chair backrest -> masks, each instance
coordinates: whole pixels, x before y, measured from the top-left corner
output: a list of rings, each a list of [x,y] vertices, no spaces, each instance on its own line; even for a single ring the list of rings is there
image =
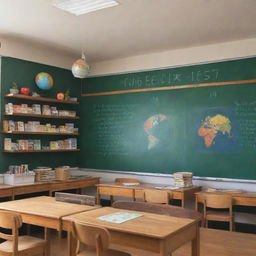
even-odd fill
[[[13,241],[13,255],[19,255],[17,254],[18,250],[18,230],[22,225],[22,219],[20,214],[19,216],[19,214],[6,211],[0,211],[0,227],[6,229],[10,229],[12,230],[12,234],[7,234],[0,232],[0,238],[4,239],[5,240]]]
[[[107,229],[100,227],[87,224],[85,224],[78,222],[73,222],[73,225],[72,232],[75,238],[79,241],[86,245],[95,247],[96,249],[97,256],[101,256],[103,251],[107,250],[109,245],[110,235]]]
[[[223,209],[232,208],[232,197],[230,195],[218,194],[212,194],[208,193],[210,194],[204,194],[204,197],[205,207],[214,208]]]
[[[139,183],[141,182],[137,179],[131,178],[116,178],[115,181],[117,183]]]
[[[162,215],[166,215],[176,217],[186,218],[193,219],[199,219],[203,216],[201,214],[195,211],[175,206],[169,205],[164,205],[158,204],[160,205],[150,203],[140,202],[119,201],[117,201],[113,203],[112,207],[122,209],[138,211],[153,213],[159,214]]]
[[[96,204],[96,200],[95,196],[91,196],[85,195],[76,194],[68,193],[56,192],[55,195],[55,200],[58,201],[70,203],[76,204],[87,205],[93,206]]]
[[[172,194],[167,191],[159,190],[145,189],[143,190],[144,194],[144,200],[145,202],[154,203],[165,204],[169,204],[170,200],[171,197],[172,199]]]

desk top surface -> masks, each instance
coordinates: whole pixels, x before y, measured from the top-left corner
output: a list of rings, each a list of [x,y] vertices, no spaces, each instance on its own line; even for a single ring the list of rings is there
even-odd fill
[[[162,239],[170,235],[173,235],[180,231],[184,230],[192,225],[197,223],[199,220],[195,220],[155,214],[143,212],[139,212],[127,210],[118,209],[110,207],[103,207],[91,211],[83,212],[73,215],[67,216],[62,219],[65,221],[78,221],[82,223],[89,224],[94,224],[99,226],[104,227],[110,230],[128,233]],[[116,213],[118,212],[127,212],[143,214],[143,216],[118,224],[105,221],[96,218],[110,214]]]
[[[4,210],[13,211],[20,213],[30,214],[40,216],[52,218],[59,219],[65,216],[81,212],[86,211],[92,210],[101,207],[97,205],[96,206],[80,205],[56,201],[54,197],[41,196],[39,197],[34,197],[30,198],[11,201],[0,203],[0,209]]]
[[[112,182],[114,183],[103,183],[97,184],[94,186],[101,187],[117,187],[124,188],[143,189],[154,189],[167,190],[180,191],[180,192],[192,190],[196,189],[200,190],[201,188],[201,186],[193,186],[182,188],[177,188],[174,186],[170,184],[163,184],[145,183],[141,183],[137,185],[127,185],[122,183],[118,183]]]
[[[73,179],[63,180],[56,180],[52,181],[36,182],[32,183],[18,184],[10,185],[4,184],[0,184],[0,190],[3,189],[7,189],[21,187],[31,186],[44,185],[65,184],[63,183],[85,182],[90,181],[97,181],[101,178],[99,177],[88,177],[84,178]]]
[[[212,194],[218,194],[231,195],[233,197],[249,197],[256,198],[256,192],[247,192],[243,191],[239,192],[240,191],[235,192],[237,191],[228,190],[224,190],[222,191],[211,191],[213,192],[203,191],[198,192],[194,193],[197,195]]]

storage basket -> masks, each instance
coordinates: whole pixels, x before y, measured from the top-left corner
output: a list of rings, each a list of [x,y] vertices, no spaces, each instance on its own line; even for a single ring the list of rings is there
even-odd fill
[[[21,184],[34,183],[35,177],[35,173],[26,173],[22,174],[4,174],[4,184],[12,185]]]
[[[70,171],[69,167],[59,167],[55,169],[56,179],[59,180],[65,180],[70,179]]]

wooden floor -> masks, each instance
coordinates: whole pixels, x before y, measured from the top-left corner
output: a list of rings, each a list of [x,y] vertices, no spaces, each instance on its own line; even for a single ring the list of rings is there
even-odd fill
[[[256,256],[256,235],[252,234],[241,233],[210,229],[201,228],[201,256]],[[54,256],[68,256],[67,249],[67,239],[65,238],[58,240],[56,235],[53,233],[51,241],[52,246],[51,255]],[[190,245],[188,244],[175,251],[171,256],[190,256]],[[132,256],[156,256],[153,254],[145,253],[138,251],[134,250]],[[121,247],[117,248],[121,250]]]

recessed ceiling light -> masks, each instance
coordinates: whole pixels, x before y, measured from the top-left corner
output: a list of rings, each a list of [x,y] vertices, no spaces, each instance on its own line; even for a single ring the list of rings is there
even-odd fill
[[[117,1],[113,0],[54,0],[53,2],[53,6],[54,6],[61,9],[76,15],[80,15],[91,12],[106,8],[115,6],[119,4]]]

